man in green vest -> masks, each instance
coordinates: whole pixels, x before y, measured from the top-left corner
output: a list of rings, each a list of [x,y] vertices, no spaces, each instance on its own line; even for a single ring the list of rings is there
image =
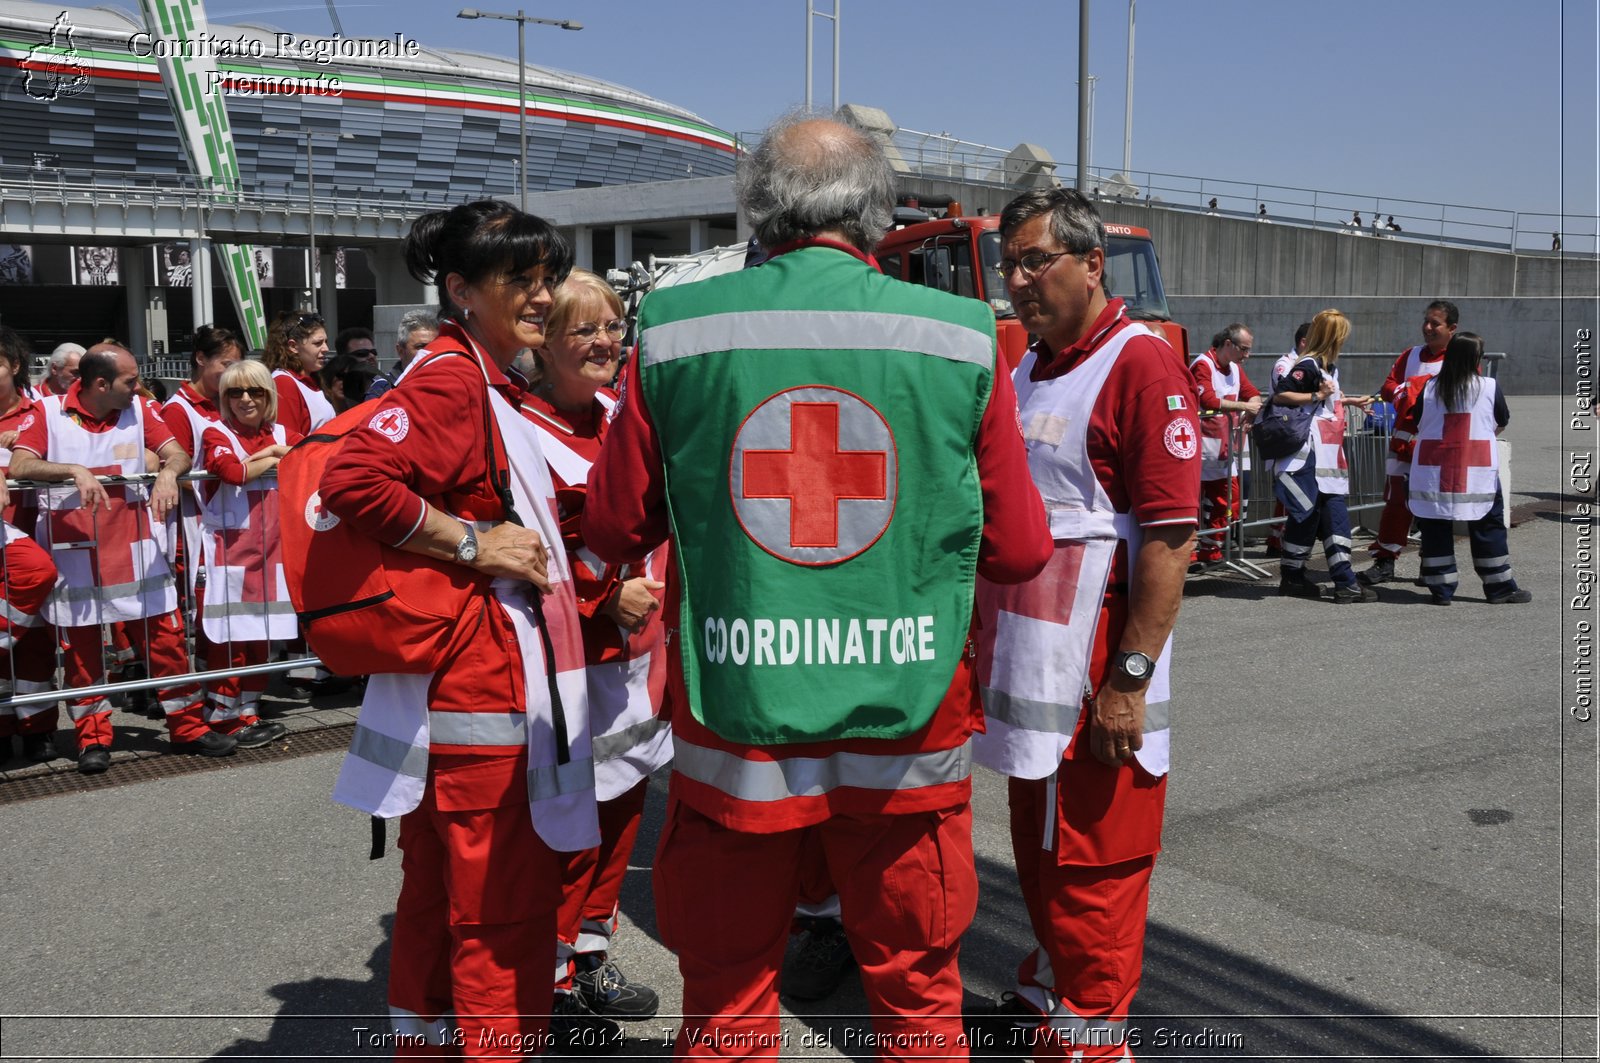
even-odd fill
[[[663,941],[678,954],[685,992],[678,1050],[686,1055],[779,1054],[778,981],[807,838],[822,849],[872,1009],[878,1054],[963,1056],[958,944],[976,909],[976,883],[970,833],[970,733],[979,712],[969,650],[975,573],[1003,583],[1031,578],[1052,552],[1042,505],[1029,477],[1008,375],[996,372],[995,321],[986,304],[883,277],[870,253],[892,220],[893,174],[881,149],[868,135],[829,119],[795,116],[777,123],[739,167],[740,207],[770,259],[756,268],[650,294],[641,306],[639,351],[589,487],[584,539],[606,561],[636,562],[671,535],[676,559],[667,607],[675,753],[668,826],[653,880]]]

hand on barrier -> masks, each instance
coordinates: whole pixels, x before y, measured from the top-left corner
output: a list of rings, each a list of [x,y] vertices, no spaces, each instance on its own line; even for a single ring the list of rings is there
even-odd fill
[[[479,536],[477,559],[471,567],[493,576],[528,581],[544,593],[551,591],[548,575],[549,554],[542,538],[536,530],[509,523],[501,523]]]
[[[603,612],[624,628],[636,633],[644,627],[651,614],[662,606],[654,592],[664,589],[665,583],[642,577],[624,581],[603,608]]]
[[[179,495],[175,476],[165,472],[157,476],[150,493],[150,507],[153,520],[157,522],[164,521],[168,513],[173,511],[178,504]]]
[[[109,497],[104,487],[96,477],[85,466],[71,465],[73,482],[80,495],[82,509],[90,511],[102,506],[109,511],[110,507]]]

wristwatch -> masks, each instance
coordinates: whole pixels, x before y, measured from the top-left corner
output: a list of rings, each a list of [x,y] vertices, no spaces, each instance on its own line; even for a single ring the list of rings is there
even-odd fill
[[[458,563],[468,565],[474,564],[478,556],[478,542],[474,526],[468,522],[463,525],[465,533],[463,539],[456,545],[454,560]]]
[[[1154,663],[1150,656],[1140,651],[1120,652],[1115,659],[1116,667],[1126,676],[1136,681],[1143,681],[1149,679],[1153,672]]]

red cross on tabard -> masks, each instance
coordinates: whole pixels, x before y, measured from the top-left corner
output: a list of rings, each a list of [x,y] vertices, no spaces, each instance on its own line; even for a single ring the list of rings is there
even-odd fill
[[[147,574],[136,569],[132,544],[150,535],[144,505],[126,502],[126,488],[115,485],[105,485],[111,508],[81,509],[47,512],[51,542],[58,546],[79,546],[93,551],[92,568],[99,587],[110,587],[137,582]],[[96,476],[121,475],[123,471],[119,465],[89,469]]]
[[[273,601],[277,590],[276,567],[282,563],[281,539],[276,533],[279,517],[279,494],[276,490],[248,492],[249,508],[248,526],[243,529],[229,529],[215,532],[219,566],[244,569],[240,597],[241,604]]]
[[[1444,417],[1445,425],[1443,439],[1424,439],[1417,442],[1416,456],[1419,464],[1440,467],[1440,491],[1450,493],[1459,493],[1467,490],[1469,467],[1490,467],[1493,459],[1490,441],[1470,439],[1470,413],[1446,413]]]
[[[1337,446],[1337,468],[1347,468],[1347,460],[1342,444],[1345,431],[1345,419],[1341,407],[1340,416],[1334,419],[1315,418],[1314,423],[1317,427],[1321,442]]]
[[[787,498],[790,502],[790,546],[835,548],[839,545],[838,526],[839,501],[843,499],[887,499],[886,453],[879,451],[847,451],[839,448],[840,404],[827,402],[794,402],[791,407],[791,442],[788,450],[748,450],[744,452],[743,498]]]

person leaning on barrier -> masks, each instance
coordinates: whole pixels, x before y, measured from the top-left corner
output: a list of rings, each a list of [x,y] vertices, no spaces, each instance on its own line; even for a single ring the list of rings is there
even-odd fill
[[[1337,359],[1351,331],[1348,319],[1336,309],[1327,309],[1314,316],[1304,357],[1279,380],[1272,402],[1289,406],[1317,405],[1305,443],[1295,455],[1273,462],[1275,496],[1284,506],[1289,519],[1282,536],[1279,595],[1315,599],[1322,598],[1321,587],[1306,576],[1305,568],[1314,540],[1321,538],[1334,586],[1332,601],[1340,604],[1376,601],[1377,593],[1357,580],[1350,562],[1350,528],[1346,499],[1349,489],[1348,465],[1344,449],[1347,406],[1369,407],[1373,397],[1346,398],[1338,386]]]
[[[1453,521],[1467,522],[1473,563],[1489,604],[1523,604],[1532,600],[1531,592],[1519,588],[1512,575],[1496,438],[1509,423],[1510,412],[1497,380],[1479,375],[1484,346],[1480,337],[1468,331],[1454,335],[1445,349],[1442,365],[1435,376],[1412,381],[1420,391],[1405,417],[1405,427],[1417,436],[1411,457],[1410,509],[1418,518],[1421,534],[1421,575],[1435,605],[1450,605],[1458,584],[1454,547]]]
[[[42,416],[21,432],[13,452],[12,475],[18,479],[71,483],[72,488],[42,491],[38,541],[53,551],[62,577],[43,614],[60,629],[66,643],[65,674],[67,687],[85,687],[105,680],[101,624],[120,621],[154,677],[181,676],[190,672],[172,572],[167,560],[168,521],[178,502],[177,477],[190,470],[189,456],[172,437],[154,404],[138,400],[138,366],[127,349],[105,344],[93,346],[81,359],[79,379],[65,395],[44,400]],[[234,753],[236,740],[209,730],[202,717],[203,700],[196,685],[189,683],[161,689],[158,696],[174,750],[219,758]],[[112,739],[111,704],[104,695],[78,698],[68,706],[77,734],[79,771],[93,773],[107,770]],[[102,486],[96,476],[143,476],[145,449],[155,452],[163,464],[152,485]]]
[[[650,774],[672,759],[671,730],[662,714],[666,680],[664,628],[660,606],[669,549],[662,547],[639,566],[605,565],[585,548],[580,527],[590,469],[601,451],[617,396],[610,386],[618,368],[627,325],[620,297],[602,278],[587,270],[573,270],[558,288],[546,319],[546,332],[521,409],[536,428],[556,491],[565,551],[572,569],[582,624],[601,826],[601,846],[565,857],[553,1030],[558,1044],[580,1053],[586,1046],[579,1032],[588,1011],[613,1020],[640,1021],[655,1017],[659,1003],[655,990],[625,978],[611,954],[620,894],[641,821]]]
[[[300,435],[276,423],[277,396],[269,373],[259,361],[241,361],[227,368],[219,383],[222,419],[206,428],[201,441],[207,467],[220,481],[204,481],[205,600],[199,611],[206,640],[218,653],[207,660],[210,668],[240,669],[266,663],[270,641],[294,639],[298,630],[289,598],[279,590],[284,587],[275,478],[267,476]],[[216,731],[234,736],[240,748],[252,748],[273,742],[287,733],[283,724],[259,718],[260,697],[267,685],[267,675],[232,675],[211,684],[207,720]]]
[[[1027,1030],[1037,1058],[1125,1057],[1124,1023],[1141,978],[1149,883],[1160,842],[1168,764],[1168,659],[1195,527],[1201,451],[1192,380],[1164,338],[1137,321],[1105,289],[1105,230],[1095,207],[1074,191],[1056,188],[1023,193],[1002,210],[1000,271],[1022,326],[1038,338],[1013,374],[1032,477],[1047,505],[1054,552],[1039,576],[1016,586],[979,585],[978,666],[987,730],[975,740],[974,759],[1008,776],[1011,838],[1018,879],[1037,946],[1017,967],[1017,991],[984,1023],[1014,1052],[1019,1030]]]
[[[1235,425],[1250,423],[1261,408],[1263,397],[1246,375],[1243,364],[1253,349],[1254,335],[1241,323],[1232,323],[1215,336],[1211,349],[1195,357],[1189,366],[1199,402],[1202,455],[1201,478],[1201,504],[1202,530],[1210,535],[1198,541],[1192,562],[1199,565],[1214,564],[1223,558],[1223,540],[1230,522],[1240,519],[1242,504],[1239,477],[1245,455],[1231,453]]]
[[[4,512],[3,530],[0,534],[0,598],[3,602],[0,629],[0,701],[14,694],[40,693],[53,688],[55,667],[53,630],[39,613],[57,579],[57,568],[47,552],[31,538],[37,515],[36,501],[28,491],[8,494],[3,478],[10,475],[11,450],[21,428],[30,424],[43,412],[39,402],[27,394],[29,346],[13,329],[0,325],[0,507]],[[0,707],[0,760],[9,759],[11,735],[22,737],[24,755],[38,761],[55,758],[53,736],[60,716],[56,702]]]
[[[964,1057],[958,946],[977,904],[971,833],[969,742],[978,716],[968,643],[975,571],[1000,581],[1029,578],[1050,555],[1041,503],[1028,478],[1009,379],[996,372],[995,322],[987,304],[883,277],[869,256],[892,218],[894,187],[890,165],[872,138],[833,120],[795,116],[778,122],[739,164],[738,199],[769,259],[759,267],[649,294],[640,308],[638,357],[623,378],[622,398],[590,482],[581,530],[588,547],[609,563],[637,563],[671,536],[677,560],[667,622],[681,633],[669,661],[675,750],[670,805],[653,877],[662,941],[679,956],[685,1018],[674,1051],[685,1056],[779,1054],[778,974],[796,905],[807,838],[815,838],[831,872],[884,1055]]]
[[[1424,342],[1400,353],[1378,393],[1384,401],[1399,404],[1403,398],[1414,400],[1416,395],[1407,393],[1414,378],[1435,376],[1441,369],[1446,348],[1457,329],[1460,313],[1455,303],[1440,299],[1428,304],[1421,327]],[[1391,453],[1386,460],[1385,503],[1376,537],[1369,548],[1373,564],[1357,576],[1366,585],[1376,585],[1395,579],[1394,563],[1405,548],[1412,520],[1408,502],[1409,462]]]
[[[395,348],[398,359],[393,369],[387,373],[380,373],[368,387],[364,397],[369,399],[377,397],[393,387],[400,375],[416,356],[421,351],[438,335],[439,323],[437,315],[430,310],[414,309],[404,313],[399,323]]]
[[[551,224],[503,203],[484,200],[421,216],[405,241],[408,268],[419,281],[438,284],[445,321],[431,356],[380,399],[366,423],[353,428],[324,470],[320,491],[323,507],[364,535],[492,582],[492,590],[474,594],[441,666],[432,674],[373,674],[334,794],[335,800],[382,818],[401,817],[399,844],[405,853],[388,980],[388,1003],[397,1034],[425,1036],[435,1046],[459,1045],[469,1058],[503,1053],[502,1042],[535,1052],[550,1014],[561,874],[559,855],[599,844],[583,655],[570,572],[560,548],[554,494],[534,429],[519,412],[505,370],[522,349],[543,345],[552,290],[571,268],[571,249]]]
[[[279,421],[298,432],[308,434],[320,427],[337,414],[324,392],[317,374],[322,370],[328,350],[327,331],[322,317],[314,312],[284,311],[275,317],[269,329],[263,362],[272,373],[279,396]]]

